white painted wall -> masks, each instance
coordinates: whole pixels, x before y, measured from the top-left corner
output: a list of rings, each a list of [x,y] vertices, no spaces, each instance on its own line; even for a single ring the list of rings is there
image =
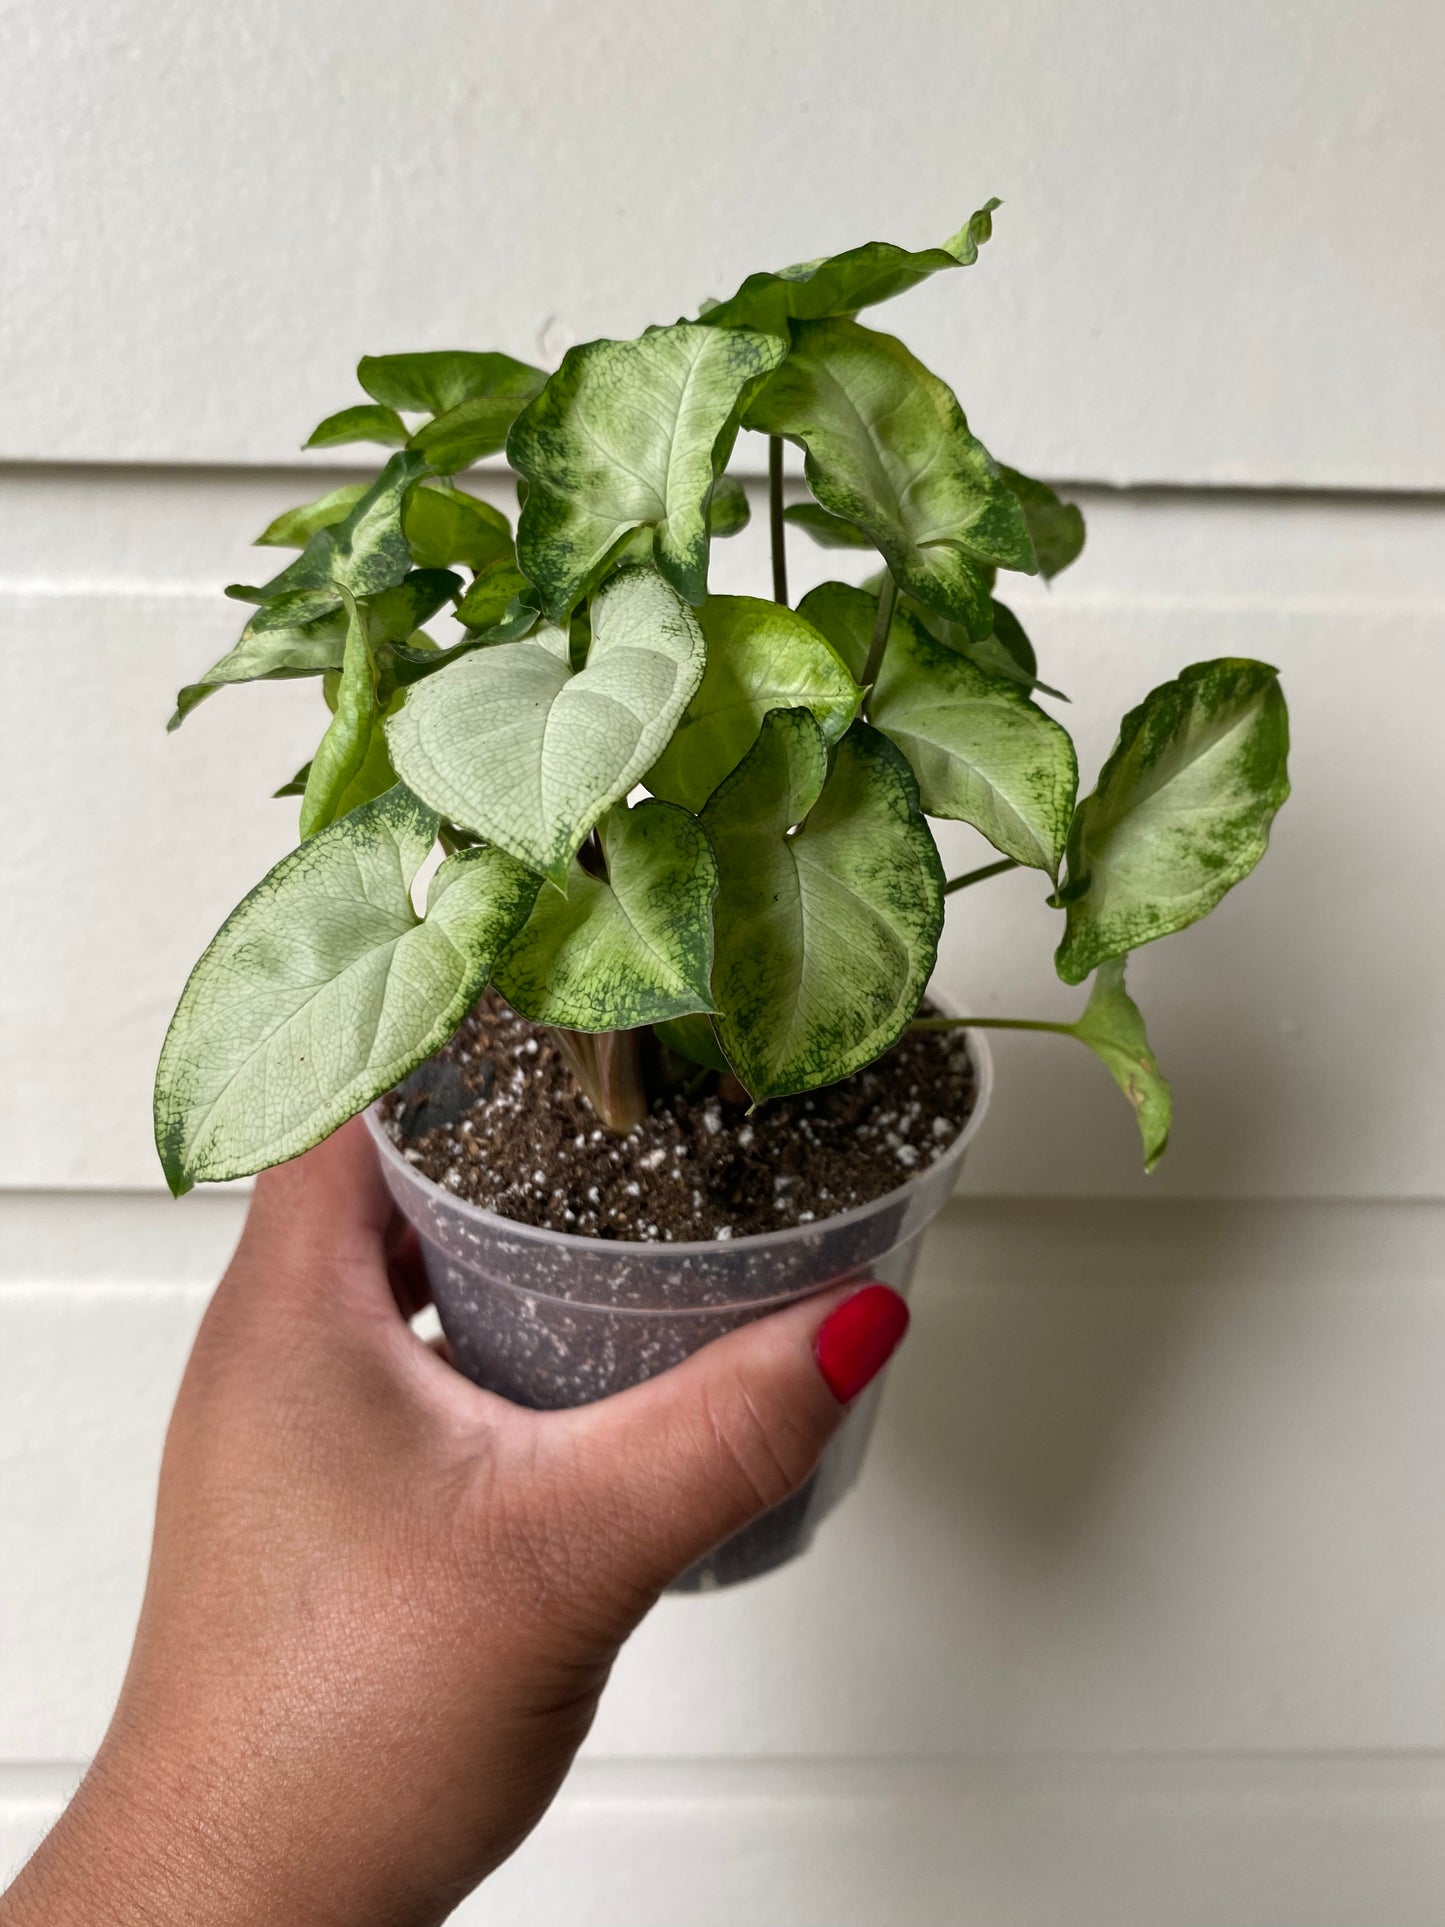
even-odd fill
[[[1078,487],[1092,527],[1085,559],[1025,612],[1093,772],[1123,706],[1192,657],[1254,652],[1281,664],[1295,719],[1295,789],[1265,869],[1204,926],[1143,955],[1133,977],[1179,1100],[1175,1146],[1146,1185],[1122,1104],[1089,1057],[1057,1039],[1000,1039],[998,1108],[926,1267],[917,1342],[899,1360],[866,1482],[806,1563],[731,1597],[667,1603],[628,1652],[573,1789],[471,1918],[562,1927],[875,1921],[1304,1927],[1439,1923],[1445,1870],[1445,1508],[1442,1028],[1434,965],[1445,516],[1438,84],[1445,29],[1425,0],[1259,6],[1033,0],[993,14],[940,3],[713,5],[245,0],[218,12],[161,1],[0,0],[5,77],[0,446],[0,947],[0,1862],[45,1824],[105,1723],[140,1590],[155,1456],[189,1334],[239,1221],[239,1197],[163,1198],[147,1137],[150,1070],[182,973],[227,908],[292,839],[291,807],[265,798],[313,746],[318,698],[306,685],[223,693],[170,740],[161,731],[173,689],[228,644],[239,612],[218,595],[275,509],[344,477],[295,451],[314,419],[348,399],[360,351],[467,342],[549,359],[573,339],[669,317],[748,271],[875,235],[926,244],[993,192],[1007,200],[985,258],[888,317],[956,384],[979,431],[1009,458]],[[1037,883],[1015,875],[951,906],[943,977],[982,1010],[1067,1010]],[[758,531],[718,552],[720,587],[764,588]],[[829,565],[794,545],[798,580]]]

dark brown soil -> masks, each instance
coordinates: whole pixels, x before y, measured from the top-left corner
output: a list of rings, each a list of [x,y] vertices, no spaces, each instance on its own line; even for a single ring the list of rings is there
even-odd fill
[[[974,1099],[973,1071],[962,1034],[908,1033],[886,1056],[841,1083],[748,1112],[745,1105],[725,1105],[714,1091],[680,1089],[655,1099],[644,1123],[623,1138],[602,1127],[550,1039],[489,991],[450,1044],[388,1099],[390,1130],[410,1162],[458,1197],[526,1224],[590,1236],[638,1241],[723,1239],[782,1229],[836,1215],[890,1192],[943,1153],[967,1121]]]

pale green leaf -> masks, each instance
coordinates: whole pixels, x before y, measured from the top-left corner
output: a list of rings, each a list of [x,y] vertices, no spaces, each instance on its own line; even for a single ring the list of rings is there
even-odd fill
[[[801,528],[821,546],[829,548],[871,549],[875,546],[870,537],[853,523],[831,513],[816,503],[791,504],[784,509],[784,520],[791,525]]]
[[[379,716],[377,668],[363,613],[347,590],[341,591],[347,615],[347,630],[340,680],[333,717],[311,764],[300,814],[300,835],[305,840],[330,823],[340,814],[343,795],[366,761]]]
[[[831,773],[823,733],[807,709],[771,712],[752,751],[713,796],[701,818],[720,864],[713,988],[718,1039],[739,1078],[756,1101],[835,1082],[887,1050],[914,1016],[933,968],[943,917],[943,873],[907,763],[886,737],[856,723],[834,751]]]
[[[751,326],[786,336],[790,321],[848,315],[901,294],[938,271],[974,263],[980,246],[992,236],[992,213],[1001,203],[995,198],[974,214],[959,232],[941,246],[915,253],[888,243],[868,243],[832,257],[811,261],[777,272],[753,273],[729,299],[708,306],[701,318],[713,326]]]
[[[814,716],[828,744],[840,739],[856,713],[860,691],[837,653],[802,615],[771,601],[747,597],[712,596],[697,611],[707,646],[707,666],[703,679],[671,741],[645,780],[653,793],[696,811],[753,746],[765,715],[773,709],[807,708]]]
[[[503,353],[456,350],[439,350],[361,358],[356,373],[361,386],[374,400],[394,410],[440,416],[466,402],[500,396],[517,396],[525,399],[538,391],[546,378],[544,372]]]
[[[1078,806],[1068,840],[1068,879],[1059,896],[1067,911],[1066,931],[1055,960],[1065,982],[1078,983],[1106,960],[1182,929],[1204,915],[1259,862],[1267,846],[1270,823],[1288,795],[1288,719],[1276,671],[1257,661],[1227,658],[1191,665],[1179,678],[1156,689],[1121,723],[1119,739],[1092,794]]]
[[[1075,505],[1064,503],[1050,487],[1003,465],[999,472],[1020,503],[1038,564],[1039,573],[1046,579],[1052,579],[1076,559],[1084,547],[1085,529],[1083,514]]]
[[[298,590],[282,594],[260,607],[247,624],[240,641],[197,682],[181,689],[168,728],[173,729],[205,698],[227,684],[315,675],[342,667],[348,622],[338,589]],[[458,577],[442,570],[416,570],[390,588],[361,599],[367,612],[368,631],[374,643],[404,641],[458,590]]]
[[[408,438],[407,427],[393,409],[369,404],[356,404],[325,418],[313,431],[303,446],[308,449],[341,446],[362,442],[398,447],[404,446]]]
[[[738,478],[727,475],[719,475],[711,486],[705,510],[709,535],[725,538],[737,534],[748,525],[751,512],[746,490]]]
[[[993,627],[987,570],[996,565],[1032,572],[1036,565],[1020,505],[981,443],[972,436],[954,394],[893,337],[867,330],[850,319],[795,323],[793,351],[744,412],[745,426],[791,439],[806,450],[805,478],[822,507],[859,527],[883,554],[899,586],[981,638]]]
[[[1106,961],[1098,971],[1085,1012],[1069,1030],[1101,1059],[1134,1109],[1141,1135],[1146,1170],[1153,1170],[1167,1146],[1172,1116],[1171,1091],[1149,1046],[1142,1015],[1125,989],[1125,963],[1123,957]]]
[[[155,1096],[156,1142],[168,1181],[177,1195],[198,1181],[231,1179],[288,1159],[319,1142],[444,1043],[478,996],[498,955],[529,915],[539,882],[497,849],[468,851],[445,861],[433,881],[425,921],[417,921],[410,885],[437,838],[437,817],[399,786],[318,833],[281,861],[229,916],[190,975],[162,1050]]]
[[[497,561],[513,560],[512,534],[507,518],[490,504],[445,482],[433,481],[414,489],[403,504],[402,528],[414,562],[420,568],[445,568],[459,564],[478,571]]]
[[[257,539],[255,545],[303,549],[316,531],[344,520],[367,491],[367,483],[347,485],[329,492],[309,503],[284,512],[272,521]]]
[[[646,800],[633,809],[613,807],[599,823],[608,876],[603,880],[573,861],[566,894],[543,890],[526,926],[493,971],[496,986],[517,1011],[534,1022],[587,1031],[628,1029],[711,1009],[712,903],[717,885],[717,867],[705,835],[694,817],[668,803]]]
[[[542,392],[519,417],[508,440],[508,459],[529,485],[517,532],[518,563],[543,594],[545,610],[555,620],[566,614],[599,579],[620,541],[636,528],[655,530],[657,567],[681,596],[697,605],[706,593],[709,540],[707,509],[709,495],[731,452],[739,408],[758,381],[781,362],[787,348],[774,336],[684,323],[628,341],[600,340],[571,349]]]
[[[415,686],[388,728],[392,759],[403,780],[447,819],[501,847],[566,889],[569,861],[594,823],[642,778],[666,743],[702,678],[706,647],[695,615],[654,570],[632,569],[611,578],[591,602],[592,642],[583,669],[571,672],[567,631],[552,626],[531,639],[479,649]]]

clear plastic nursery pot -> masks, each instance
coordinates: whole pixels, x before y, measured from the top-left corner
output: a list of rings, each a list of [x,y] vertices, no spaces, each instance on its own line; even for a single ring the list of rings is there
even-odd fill
[[[967,1040],[976,1078],[973,1109],[964,1128],[939,1156],[896,1189],[865,1205],[825,1220],[757,1235],[703,1242],[631,1242],[574,1235],[522,1224],[460,1200],[417,1170],[397,1148],[377,1105],[366,1116],[392,1196],[420,1236],[431,1290],[454,1363],[473,1381],[522,1405],[545,1410],[588,1403],[647,1380],[726,1332],[795,1301],[851,1280],[876,1279],[908,1294],[924,1232],[947,1200],[989,1103],[992,1063],[983,1039],[970,1031]],[[715,1549],[678,1581],[676,1590],[704,1590],[759,1576],[799,1555],[858,1475],[881,1392],[881,1379],[859,1400],[804,1489]]]

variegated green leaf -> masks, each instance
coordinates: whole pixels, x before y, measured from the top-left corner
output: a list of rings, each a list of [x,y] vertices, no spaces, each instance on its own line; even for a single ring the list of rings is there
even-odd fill
[[[1070,737],[1013,683],[983,671],[932,636],[911,610],[896,608],[877,682],[866,703],[868,717],[910,760],[927,814],[969,822],[1006,855],[1055,877],[1061,860],[1077,784],[1077,765]],[[877,614],[877,599],[861,589],[831,582],[805,596],[799,610],[824,632],[850,666],[865,659]]]
[[[934,273],[975,262],[979,247],[992,236],[992,213],[1001,203],[995,198],[974,214],[960,231],[939,247],[913,253],[888,243],[874,242],[777,272],[753,273],[729,299],[706,307],[701,319],[714,326],[751,326],[787,336],[789,321],[850,315],[909,290]]]
[[[861,692],[834,649],[802,615],[774,602],[748,597],[712,596],[697,611],[707,646],[707,666],[703,679],[671,741],[645,780],[655,794],[697,811],[721,781],[736,767],[756,740],[764,716],[773,709],[807,708],[819,723],[827,744],[839,739],[853,719]]]
[[[496,849],[467,851],[444,862],[431,882],[425,921],[419,921],[411,904],[411,882],[436,840],[437,817],[399,786],[326,828],[283,859],[229,916],[190,975],[162,1050],[155,1096],[156,1142],[169,1184],[178,1195],[197,1181],[235,1178],[288,1159],[320,1141],[445,1042],[486,983],[495,959],[527,918],[539,887],[537,879]]]
[[[1192,665],[1179,678],[1156,689],[1121,723],[1119,738],[1092,795],[1079,804],[1068,838],[1068,880],[1059,895],[1067,910],[1066,932],[1055,957],[1059,975],[1076,984],[1105,961],[1185,927],[1205,914],[1258,863],[1267,846],[1270,823],[1287,796],[1288,719],[1276,671],[1261,662],[1228,658]]]
[[[628,1029],[711,1009],[712,906],[718,871],[710,846],[695,817],[668,803],[646,800],[633,809],[613,807],[598,824],[608,873],[604,881],[573,861],[566,894],[543,890],[526,926],[495,968],[494,983],[515,1009],[534,1022],[587,1031]]]
[[[338,583],[359,597],[399,583],[413,566],[402,525],[403,506],[409,491],[427,470],[422,457],[405,449],[390,457],[381,473],[341,521],[315,531],[300,556],[270,580],[259,587],[232,585],[226,592],[237,599],[262,603],[294,590],[333,588]]]
[[[393,409],[371,404],[356,404],[325,418],[312,432],[303,446],[308,449],[342,446],[362,442],[397,447],[404,446],[409,435],[406,426]]]
[[[347,629],[346,613],[337,588],[295,590],[279,596],[261,606],[247,624],[240,641],[197,682],[181,689],[168,728],[173,730],[205,698],[227,684],[315,675],[342,667]],[[374,643],[404,641],[461,588],[459,578],[444,570],[416,570],[394,586],[361,599],[367,611],[368,631]]]
[[[438,480],[414,489],[404,504],[402,515],[403,530],[414,563],[421,568],[445,568],[459,564],[475,570],[513,558],[512,532],[506,517],[489,503]]]
[[[943,915],[943,873],[907,762],[885,737],[856,723],[834,752],[831,773],[823,733],[807,709],[771,712],[751,753],[713,795],[701,819],[720,864],[713,988],[718,1038],[738,1077],[756,1101],[835,1082],[887,1050],[913,1016],[932,972]]]
[[[1125,987],[1125,960],[1121,957],[1104,962],[1097,973],[1085,1012],[1069,1030],[1102,1060],[1135,1112],[1142,1140],[1146,1170],[1152,1171],[1167,1147],[1172,1115],[1172,1095],[1149,1045],[1142,1016]]]
[[[466,402],[502,396],[528,398],[539,390],[546,378],[543,371],[503,353],[460,350],[438,350],[362,358],[356,371],[359,384],[374,400],[394,410],[440,416]]]
[[[875,546],[870,537],[853,523],[831,513],[816,503],[791,504],[784,509],[784,520],[791,525],[801,528],[821,546],[828,548],[870,549]]]
[[[1076,560],[1084,547],[1085,529],[1083,514],[1075,505],[1064,503],[1050,487],[1004,465],[999,472],[1020,503],[1041,575],[1050,580]]]
[[[347,485],[329,492],[309,503],[284,512],[273,520],[256,540],[255,545],[303,549],[317,530],[343,521],[367,491],[368,483]]]
[[[596,584],[622,539],[638,528],[654,530],[656,566],[682,597],[697,605],[706,593],[709,540],[707,509],[710,492],[732,449],[739,406],[787,351],[777,338],[744,329],[718,329],[683,323],[628,341],[600,340],[571,349],[542,392],[519,417],[508,440],[508,459],[529,485],[517,532],[518,564],[541,591],[548,615],[560,619]]]
[[[571,672],[568,631],[555,625],[524,641],[479,649],[417,685],[388,729],[392,759],[404,782],[449,820],[501,847],[566,889],[569,861],[594,823],[642,778],[671,734],[702,678],[706,647],[695,615],[653,569],[632,569],[610,578],[591,604],[592,639],[584,668]]]
[[[994,565],[1032,571],[1036,566],[1019,502],[1003,481],[990,455],[970,433],[954,394],[892,337],[864,329],[851,319],[795,323],[793,352],[744,412],[745,426],[791,439],[805,449],[807,482],[822,507],[859,527],[883,554],[899,586],[981,638],[993,623],[987,570]]]

